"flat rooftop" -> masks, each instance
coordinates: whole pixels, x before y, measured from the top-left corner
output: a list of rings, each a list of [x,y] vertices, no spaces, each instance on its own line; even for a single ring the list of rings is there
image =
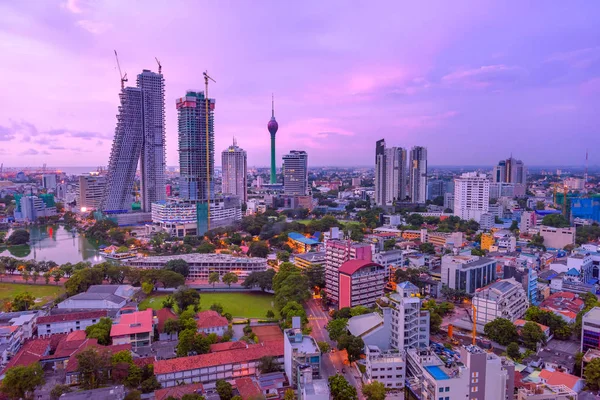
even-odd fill
[[[600,320],[600,307],[594,307],[587,313],[586,313],[584,317],[587,319],[589,319]]]

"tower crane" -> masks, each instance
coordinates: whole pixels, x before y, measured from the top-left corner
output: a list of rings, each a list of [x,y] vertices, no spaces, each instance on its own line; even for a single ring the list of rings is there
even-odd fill
[[[116,50],[114,50],[116,60],[118,68],[121,81],[121,89],[124,89],[124,83],[128,81],[127,77],[127,73],[126,73],[123,75],[121,70],[119,61],[118,56]]]
[[[203,74],[205,82],[205,107],[206,129],[206,144],[207,178],[207,182],[206,186],[207,192],[207,230],[210,230],[210,182],[211,178],[210,163],[210,146],[209,123],[209,110],[210,102],[208,94],[208,89],[209,79],[216,83],[214,79],[208,75],[208,71],[204,71]]]
[[[155,59],[158,65],[158,73],[161,74],[162,72],[162,66],[160,62],[156,56]]]

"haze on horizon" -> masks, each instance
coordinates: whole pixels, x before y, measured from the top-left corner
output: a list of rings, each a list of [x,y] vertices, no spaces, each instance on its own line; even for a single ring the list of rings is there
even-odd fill
[[[6,166],[42,165],[67,166],[107,165],[115,126],[120,82],[112,49],[118,50],[122,69],[128,73],[130,85],[135,86],[135,77],[143,69],[158,70],[154,57],[160,58],[166,83],[167,165],[178,164],[175,100],[189,89],[203,90],[202,71],[207,70],[218,82],[210,85],[210,97],[216,98],[215,123],[215,163],[220,166],[220,152],[235,139],[248,153],[248,165],[266,166],[269,161],[269,136],[266,126],[271,114],[271,93],[275,93],[275,114],[280,127],[277,136],[277,159],[291,149],[307,150],[310,165],[373,165],[375,141],[384,137],[389,145],[407,147],[426,145],[430,165],[491,165],[512,155],[530,165],[584,165],[585,151],[589,149],[589,166],[600,164],[600,114],[597,110],[600,97],[600,13],[597,2],[530,2],[472,1],[412,3],[358,1],[351,4],[343,1],[290,3],[265,0],[260,2],[50,1],[0,2],[0,88],[0,161]]]

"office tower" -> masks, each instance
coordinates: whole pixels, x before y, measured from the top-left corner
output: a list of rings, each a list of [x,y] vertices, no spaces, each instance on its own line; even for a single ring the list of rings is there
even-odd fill
[[[284,193],[286,195],[298,195],[303,196],[308,194],[308,176],[307,153],[304,151],[291,150],[289,154],[283,156]]]
[[[206,101],[203,92],[194,92],[190,91],[183,97],[176,100],[176,105],[178,113],[178,139],[180,174],[180,198],[187,201],[206,202],[210,194],[214,193],[213,175],[214,171],[214,117],[215,99],[209,99],[209,118],[208,135],[206,128]]]
[[[274,98],[272,98],[272,116],[268,124],[268,130],[270,134],[271,142],[271,160],[270,183],[273,184],[277,183],[276,168],[276,161],[275,154],[276,150],[275,143],[276,133],[278,129],[278,124],[275,118],[274,113]]]
[[[426,203],[427,179],[427,150],[425,147],[415,146],[410,150],[409,171],[410,176],[409,183],[411,201],[414,203]]]
[[[526,184],[526,180],[527,170],[523,162],[520,160],[515,159],[511,157],[505,160],[501,160],[495,168],[494,166],[493,175],[493,182],[496,183],[502,182],[500,183]]]
[[[447,182],[443,180],[432,180],[427,183],[427,200],[433,200],[437,197],[443,197],[447,190]]]
[[[106,180],[104,176],[101,176],[97,173],[91,173],[89,174],[78,176],[78,182],[76,198],[77,205],[82,212],[99,209],[103,194],[106,189]]]
[[[143,95],[142,90],[138,88],[126,87],[121,90],[119,112],[117,116],[117,123],[108,166],[106,191],[101,202],[101,209],[108,214],[115,214],[126,213],[131,210],[131,205],[133,201],[133,188],[136,171],[142,148],[144,135],[143,108]]]
[[[222,152],[222,194],[231,194],[239,197],[243,203],[247,202],[247,155],[245,150],[237,146],[235,138],[232,145]]]
[[[395,201],[403,201],[406,197],[406,150],[399,147],[386,148],[384,139],[376,142],[376,160],[375,183],[375,201],[377,205],[393,205]]]
[[[482,215],[488,213],[489,209],[490,187],[490,182],[485,174],[481,174],[474,172],[461,174],[461,177],[455,179],[454,205],[453,210],[454,214],[464,220],[468,220],[472,219],[480,223]]]
[[[166,164],[165,157],[165,106],[164,79],[162,74],[152,72],[147,69],[137,76],[137,87],[142,90],[143,96],[143,141],[140,162],[141,205],[144,212],[151,212],[151,203],[165,200],[166,196],[165,181],[165,170]]]
[[[49,175],[43,175],[42,178],[42,185],[44,189],[56,189],[57,185],[57,178],[55,174],[51,174]]]

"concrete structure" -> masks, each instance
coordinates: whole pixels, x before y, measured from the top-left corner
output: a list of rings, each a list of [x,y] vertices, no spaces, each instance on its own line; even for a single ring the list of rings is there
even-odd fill
[[[198,92],[188,91],[185,96],[176,100],[176,106],[178,114],[178,142],[180,177],[180,198],[185,201],[196,202],[205,202],[214,195],[214,119],[215,99],[206,99],[204,92]],[[208,107],[208,133],[207,130],[207,105]]]
[[[97,173],[91,173],[89,174],[78,176],[78,183],[76,195],[76,201],[80,211],[84,212],[99,209],[104,193],[106,189],[106,177],[102,176]]]
[[[442,257],[441,274],[442,283],[450,288],[458,290],[463,290],[472,295],[476,290],[484,287],[496,280],[496,266],[497,262],[493,259],[469,255],[461,255],[459,256],[447,255]]]
[[[445,193],[444,196],[444,209],[452,209],[453,211],[455,198],[454,192],[450,193]]]
[[[404,262],[404,250],[390,250],[388,251],[384,251],[373,254],[372,258],[375,263],[382,265],[385,269],[385,273],[387,277],[391,277],[391,275],[396,268],[403,266]]]
[[[277,184],[276,167],[276,134],[278,130],[278,124],[275,118],[274,113],[274,97],[272,100],[272,116],[267,126],[268,130],[270,134],[271,142],[271,148],[270,171],[270,184]]]
[[[490,199],[498,199],[503,197],[511,199],[515,197],[524,197],[526,194],[526,184],[520,184],[501,182],[493,182],[493,180],[490,184]]]
[[[197,208],[196,204],[178,201],[160,201],[152,204],[152,219],[153,225],[148,233],[153,233],[159,230],[169,233],[169,235],[177,237],[183,237],[188,235],[197,236]]]
[[[211,310],[205,310],[207,311],[202,311],[197,314],[197,323],[198,333],[203,333],[207,335],[214,333],[218,336],[222,337],[226,332],[228,328],[229,323],[227,319],[215,311]]]
[[[468,220],[472,219],[480,223],[482,215],[488,213],[489,209],[489,181],[485,175],[474,172],[461,174],[461,177],[455,179],[454,196],[454,203],[453,210],[454,214],[464,220]]]
[[[65,393],[60,396],[60,400],[97,400],[104,399],[117,400],[121,400],[125,399],[127,392],[123,385],[116,386],[112,386],[89,390],[76,391]]]
[[[365,346],[365,352],[366,358],[365,360],[367,383],[375,381],[381,382],[387,389],[402,389],[404,385],[406,370],[406,363],[402,353],[397,350],[389,351],[383,351],[376,346]]]
[[[461,347],[460,352],[461,360],[467,367],[471,378],[469,390],[469,400],[485,400],[489,399],[506,400],[511,400],[514,398],[515,376],[515,365],[505,358],[498,357],[495,353],[489,353],[476,346],[470,345]]]
[[[111,329],[110,336],[114,345],[118,345],[131,344],[133,350],[151,345],[154,335],[153,309],[149,308],[144,311],[139,311],[122,315],[117,323],[112,325]]]
[[[263,258],[257,258],[237,257],[225,254],[204,254],[194,253],[192,254],[186,254],[167,256],[141,257],[127,260],[124,264],[133,267],[148,269],[162,269],[168,261],[176,259],[182,259],[189,263],[190,271],[187,279],[196,280],[208,280],[208,277],[211,272],[217,272],[221,275],[230,272],[234,272],[238,275],[240,279],[247,277],[250,273],[265,271],[267,267],[267,260]]]
[[[582,321],[581,346],[581,352],[585,352],[589,349],[600,349],[600,307],[594,307],[583,316]]]
[[[337,304],[339,292],[339,269],[343,263],[349,260],[360,260],[371,261],[372,257],[371,249],[370,245],[362,243],[353,243],[352,241],[344,240],[331,239],[326,241],[325,246],[326,258],[325,275],[327,296],[329,301]]]
[[[38,335],[43,336],[66,333],[80,330],[84,331],[89,326],[98,323],[101,318],[107,317],[107,310],[99,310],[97,311],[78,312],[59,314],[38,317],[37,322]]]
[[[293,150],[288,154],[283,156],[284,195],[297,195],[304,196],[308,194],[308,154],[304,151]]]
[[[246,151],[239,147],[238,147],[235,139],[234,137],[233,145],[229,147],[222,152],[222,193],[228,195],[233,195],[239,197],[243,203],[246,203],[248,199],[247,190],[247,156]]]
[[[330,400],[330,392],[327,379],[313,379],[313,369],[311,365],[301,365],[299,368],[299,375],[297,396],[298,400]]]
[[[294,255],[294,264],[299,268],[303,269],[303,270],[307,269],[312,270],[316,268],[324,271],[325,267],[326,257],[326,252],[309,252],[307,253]]]
[[[391,317],[386,320],[377,312],[374,312],[351,317],[348,321],[347,329],[354,336],[359,337],[362,339],[366,346],[375,346],[383,350],[387,350],[391,347],[390,343]]]
[[[480,229],[485,230],[487,231],[492,229],[495,225],[495,216],[492,214],[488,212],[489,213],[484,213],[480,215],[479,223],[480,225]]]
[[[492,321],[497,318],[505,318],[512,322],[522,317],[529,306],[527,295],[521,283],[518,282],[513,278],[498,281],[476,292],[472,300],[473,306],[476,306],[476,320],[478,324],[484,325]]]
[[[23,196],[19,199],[19,207],[15,211],[14,215],[16,221],[35,222],[39,218],[55,216],[57,213],[56,208],[54,204],[53,195],[45,195],[43,194],[38,196],[29,195]],[[42,197],[46,196],[46,198]]]
[[[44,189],[51,190],[55,190],[57,186],[57,176],[54,174],[45,174],[43,175],[42,176],[42,186]]]
[[[564,385],[559,385],[555,386],[551,385],[537,383],[532,383],[518,389],[516,400],[576,400],[578,397],[578,393],[570,389]]]
[[[301,323],[299,317],[293,317],[292,328],[284,331],[284,370],[292,386],[297,386],[299,379],[299,366],[310,365],[312,368],[312,376],[314,380],[320,378],[321,372],[321,353],[316,341],[311,336],[302,334]]]
[[[391,294],[388,299],[382,298],[379,304],[383,312],[384,320],[384,325],[389,326],[390,336],[390,346],[395,349],[421,348],[429,345],[429,312],[421,309],[422,301],[418,296],[419,290],[416,286],[409,282],[402,282],[397,285],[396,292]]]
[[[383,288],[387,280],[386,269],[381,265],[370,261],[362,260],[348,260],[340,266],[338,279],[339,285],[338,308],[351,307],[362,305],[368,307],[374,305],[376,300],[383,295]]]
[[[537,214],[533,211],[523,211],[521,215],[520,223],[519,225],[519,229],[521,233],[526,233],[531,229],[535,228],[537,221]]]
[[[415,146],[410,151],[408,171],[409,169],[409,194],[410,198],[413,203],[425,203],[427,194],[427,150],[425,147]]]
[[[545,239],[543,243],[545,247],[550,248],[561,249],[568,245],[574,244],[575,242],[576,228],[572,227],[564,228],[557,228],[541,225],[539,234]]]
[[[93,285],[85,292],[70,297],[58,304],[56,308],[63,309],[98,309],[102,310],[113,309],[120,309],[141,289],[128,285]]]
[[[511,156],[509,159],[499,161],[498,165],[494,169],[492,175],[493,182],[501,182],[517,184],[526,184],[527,174],[527,170],[523,162],[520,160],[515,159]]]
[[[439,179],[435,180],[430,180],[427,184],[427,200],[433,200],[437,197],[443,197],[447,190],[447,181]]]
[[[395,202],[404,201],[407,195],[407,159],[406,150],[400,147],[385,148],[385,140],[381,140],[376,143],[375,191],[375,202],[379,205],[391,205]]]

